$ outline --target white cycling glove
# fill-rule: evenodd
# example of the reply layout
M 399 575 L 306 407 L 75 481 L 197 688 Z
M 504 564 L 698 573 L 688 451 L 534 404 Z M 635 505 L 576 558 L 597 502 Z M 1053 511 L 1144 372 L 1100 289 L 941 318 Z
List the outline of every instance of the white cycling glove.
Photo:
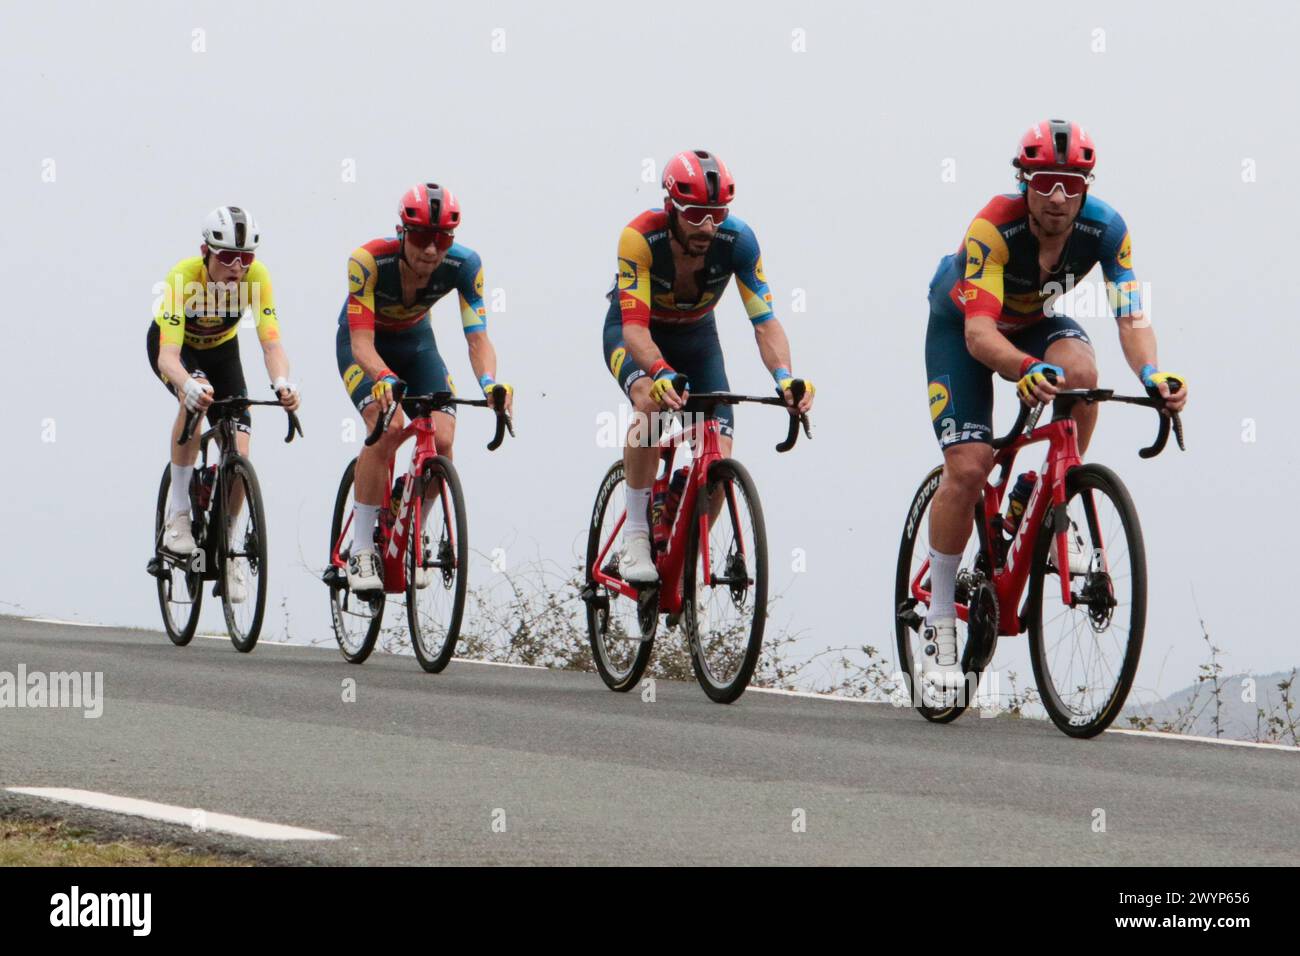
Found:
M 205 381 L 191 377 L 186 380 L 183 388 L 185 405 L 188 411 L 197 411 L 200 396 L 206 393 L 211 394 L 213 390 L 212 386 Z

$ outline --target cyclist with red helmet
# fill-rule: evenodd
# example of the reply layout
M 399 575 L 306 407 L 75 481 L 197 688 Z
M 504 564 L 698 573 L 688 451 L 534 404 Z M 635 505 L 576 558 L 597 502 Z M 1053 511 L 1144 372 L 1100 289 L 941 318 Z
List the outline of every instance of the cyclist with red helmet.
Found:
M 1060 388 L 1095 388 L 1098 374 L 1090 337 L 1076 321 L 1053 310 L 1054 301 L 1100 263 L 1125 358 L 1146 389 L 1167 399 L 1170 410 L 1181 410 L 1188 398 L 1184 378 L 1157 370 L 1156 338 L 1144 313 L 1131 258 L 1130 234 L 1115 209 L 1088 193 L 1097 157 L 1093 141 L 1079 124 L 1053 119 L 1038 123 L 1023 136 L 1016 159 L 1018 192 L 993 198 L 973 219 L 958 250 L 942 259 L 930 285 L 926 356 L 931 422 L 944 454 L 943 475 L 929 516 L 932 601 L 926 617 L 923 680 L 944 694 L 954 693 L 963 683 L 957 652 L 954 600 L 956 573 L 972 529 L 972 515 L 993 464 L 992 434 L 993 372 L 1016 384 L 1019 397 L 1027 404 L 1050 401 Z M 1080 449 L 1085 451 L 1096 423 L 1097 406 L 1078 403 L 1074 409 Z M 1171 395 L 1170 382 L 1175 380 L 1184 387 Z
M 458 293 L 463 329 L 473 370 L 490 402 L 492 386 L 503 384 L 507 410 L 512 406 L 512 386 L 496 382 L 497 356 L 486 330 L 481 260 L 477 253 L 454 240 L 461 218 L 460 205 L 451 190 L 432 182 L 415 186 L 400 198 L 397 237 L 373 240 L 354 250 L 348 262 L 349 294 L 339 318 L 336 344 L 338 368 L 345 387 L 370 432 L 393 402 L 392 384 L 404 380 L 409 395 L 456 391 L 436 344 L 429 316 L 432 305 L 454 289 Z M 353 540 L 347 574 L 351 590 L 377 590 L 383 586 L 374 546 L 377 518 L 384 496 L 389 463 L 397 451 L 405 421 L 399 409 L 383 437 L 371 447 L 361 447 L 355 473 Z M 455 431 L 454 405 L 433 411 L 438 454 L 451 458 Z M 426 587 L 432 579 L 431 570 L 417 571 L 417 586 Z M 422 502 L 426 525 L 434 500 Z
M 694 410 L 687 394 L 679 394 L 672 384 L 679 373 L 687 378 L 690 389 L 699 392 L 726 391 L 729 387 L 714 317 L 714 309 L 734 274 L 762 359 L 788 403 L 792 403 L 790 347 L 784 329 L 774 315 L 757 240 L 751 227 L 729 212 L 736 183 L 722 159 L 703 149 L 677 153 L 665 167 L 662 184 L 667 194 L 662 208 L 642 212 L 625 227 L 619 241 L 617 272 L 603 330 L 603 350 L 607 366 L 642 419 L 632 422 L 624 452 L 627 511 L 619 568 L 625 581 L 645 584 L 658 580 L 649 541 L 648 508 L 659 455 L 644 424 L 663 410 Z M 723 404 L 712 413 L 720 422 L 720 446 L 723 457 L 730 455 L 733 430 L 733 409 Z M 798 408 L 811 409 L 815 389 L 806 379 L 807 391 Z

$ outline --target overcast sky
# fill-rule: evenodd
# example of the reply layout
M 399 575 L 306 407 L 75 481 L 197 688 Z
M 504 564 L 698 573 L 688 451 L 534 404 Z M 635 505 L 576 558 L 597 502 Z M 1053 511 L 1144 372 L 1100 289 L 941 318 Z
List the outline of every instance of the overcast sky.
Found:
M 341 439 L 353 411 L 335 371 L 334 338 L 350 249 L 392 231 L 397 196 L 419 180 L 450 184 L 463 204 L 461 240 L 483 256 L 500 377 L 516 385 L 518 438 L 489 455 L 490 415 L 462 411 L 456 454 L 468 495 L 472 547 L 569 564 L 581 548 L 593 492 L 616 451 L 596 444 L 597 419 L 622 397 L 601 359 L 600 333 L 620 228 L 659 199 L 658 165 L 682 148 L 706 147 L 724 156 L 739 183 L 734 210 L 754 227 L 797 373 L 816 380 L 815 440 L 775 455 L 785 424 L 772 409 L 739 410 L 736 454 L 753 470 L 767 509 L 779 625 L 802 631 L 800 653 L 868 641 L 891 652 L 892 577 L 902 519 L 915 485 L 940 456 L 929 424 L 923 353 L 928 278 L 990 196 L 1011 189 L 1010 155 L 1032 121 L 1062 115 L 1087 126 L 1101 158 L 1093 191 L 1126 218 L 1165 368 L 1189 376 L 1188 451 L 1143 463 L 1135 452 L 1155 431 L 1150 412 L 1106 407 L 1089 457 L 1118 468 L 1139 504 L 1151 570 L 1148 636 L 1137 686 L 1167 693 L 1189 683 L 1203 655 L 1192 594 L 1230 669 L 1274 670 L 1300 663 L 1287 595 L 1296 576 L 1282 558 L 1296 538 L 1291 367 L 1297 344 L 1293 265 L 1300 127 L 1293 121 L 1298 17 L 1293 4 L 769 3 L 491 3 L 426 3 L 6 3 L 0 16 L 0 74 L 7 147 L 0 153 L 0 266 L 8 296 L 0 498 L 6 534 L 0 595 L 5 610 L 157 628 L 154 583 L 143 573 L 174 404 L 149 373 L 143 345 L 155 286 L 178 259 L 196 253 L 202 216 L 219 203 L 247 206 L 259 219 L 293 377 L 302 385 L 305 440 L 285 447 L 280 413 L 255 409 L 254 454 L 267 502 L 271 555 L 267 639 L 283 636 L 283 599 L 297 639 L 330 637 L 326 590 L 318 581 L 337 478 L 356 448 Z M 770 389 L 737 293 L 728 292 L 717 313 L 731 381 L 736 390 Z M 1098 347 L 1102 384 L 1135 391 L 1108 315 L 1079 315 Z M 433 310 L 438 345 L 464 390 L 473 382 L 453 296 Z M 269 396 L 255 335 L 239 336 L 252 391 Z M 1022 643 L 1004 642 L 999 661 L 1028 675 Z M 1014 414 L 1012 388 L 998 387 L 998 426 Z M 790 572 L 792 549 L 807 551 L 807 573 Z M 209 604 L 204 627 L 220 629 L 220 609 Z M 477 561 L 472 584 L 491 573 Z

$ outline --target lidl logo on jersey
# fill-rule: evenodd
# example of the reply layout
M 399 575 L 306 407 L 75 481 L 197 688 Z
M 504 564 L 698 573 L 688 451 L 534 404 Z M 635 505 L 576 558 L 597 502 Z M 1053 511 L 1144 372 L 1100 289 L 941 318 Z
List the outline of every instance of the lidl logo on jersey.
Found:
M 1129 234 L 1126 233 L 1121 243 L 1117 258 L 1117 262 L 1119 266 L 1125 269 L 1132 269 L 1131 248 L 1131 240 Z
M 352 294 L 360 294 L 364 287 L 369 276 L 369 272 L 356 258 L 349 258 L 348 269 L 348 274 L 350 290 Z
M 981 278 L 983 274 L 987 257 L 990 251 L 989 246 L 972 237 L 968 237 L 966 245 L 966 264 L 965 279 L 970 280 L 976 280 Z
M 474 290 L 476 295 L 481 298 L 483 293 L 484 285 L 484 277 L 481 269 L 480 268 L 475 280 Z
M 614 377 L 618 378 L 624 361 L 626 356 L 626 350 L 622 347 L 617 347 L 611 355 L 610 360 L 610 368 Z
M 949 406 L 951 400 L 949 375 L 942 375 L 929 383 L 929 403 L 932 421 L 937 420 Z
M 623 256 L 619 256 L 619 289 L 626 291 L 631 291 L 637 287 L 637 265 L 632 260 L 623 258 Z
M 360 366 L 354 363 L 348 367 L 344 373 L 343 378 L 346 390 L 351 395 L 361 383 L 364 377 L 364 373 Z
M 755 271 L 755 275 L 758 281 L 765 283 L 766 281 L 764 270 L 761 258 L 761 256 L 756 260 Z

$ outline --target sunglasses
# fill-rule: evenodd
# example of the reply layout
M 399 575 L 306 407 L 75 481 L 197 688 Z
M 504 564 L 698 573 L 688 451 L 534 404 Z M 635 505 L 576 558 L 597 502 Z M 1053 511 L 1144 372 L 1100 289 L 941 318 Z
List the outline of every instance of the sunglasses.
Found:
M 405 240 L 420 249 L 425 249 L 432 245 L 439 251 L 447 251 L 454 243 L 454 235 L 452 231 L 437 229 L 408 229 L 404 231 Z
M 251 267 L 255 259 L 255 253 L 233 250 L 215 249 L 209 248 L 209 252 L 222 266 L 233 267 L 238 263 L 242 264 L 245 268 Z
M 1059 187 L 1067 198 L 1078 198 L 1092 181 L 1092 175 L 1082 173 L 1072 172 L 1038 171 L 1026 174 L 1024 179 L 1035 192 L 1045 197 L 1050 196 Z
M 717 226 L 727 219 L 729 212 L 728 207 L 724 205 L 717 206 L 703 205 L 681 205 L 674 199 L 670 199 L 673 207 L 688 224 L 695 226 L 702 226 L 707 220 Z

